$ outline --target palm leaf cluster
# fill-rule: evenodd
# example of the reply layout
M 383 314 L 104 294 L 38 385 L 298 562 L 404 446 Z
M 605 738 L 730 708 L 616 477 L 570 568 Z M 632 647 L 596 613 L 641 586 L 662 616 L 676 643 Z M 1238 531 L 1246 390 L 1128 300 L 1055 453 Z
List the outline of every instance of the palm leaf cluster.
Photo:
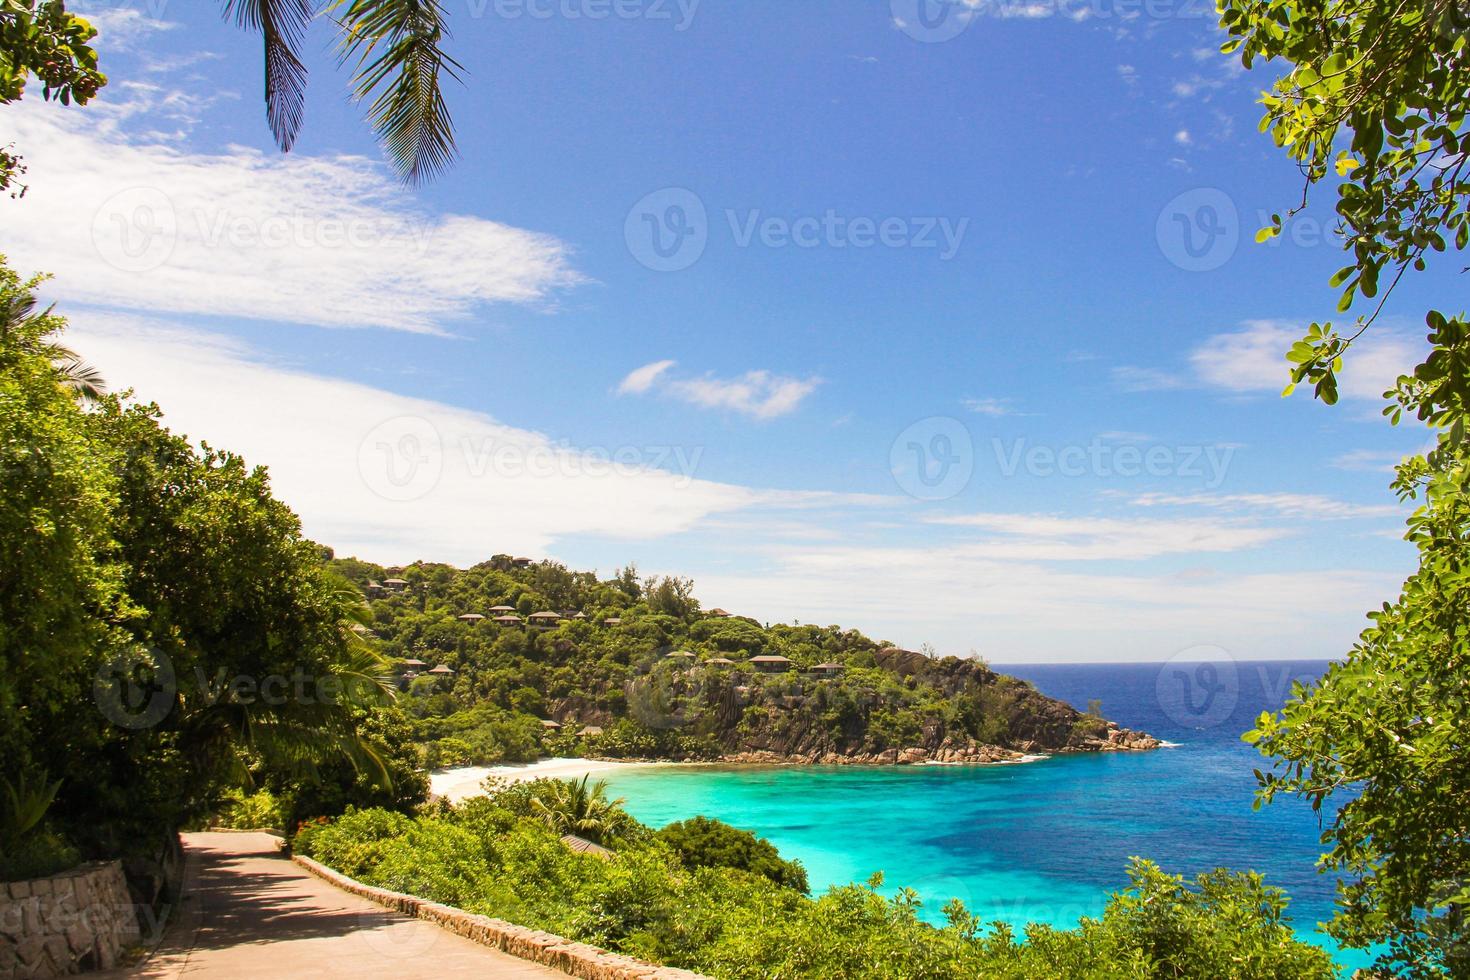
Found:
M 453 125 L 443 91 L 444 78 L 457 80 L 461 66 L 444 52 L 442 44 L 449 38 L 446 9 L 436 0 L 327 0 L 319 6 L 318 0 L 222 0 L 225 14 L 246 30 L 261 34 L 264 44 L 266 113 L 273 138 L 284 152 L 292 149 L 304 119 L 304 98 L 308 72 L 300 56 L 301 45 L 313 21 L 320 15 L 334 22 L 339 32 L 338 54 L 342 63 L 352 65 L 354 96 L 365 105 L 368 119 L 402 179 L 408 184 L 421 184 L 446 168 L 456 155 Z
M 12 336 L 19 337 L 38 354 L 50 361 L 60 382 L 84 402 L 100 401 L 106 394 L 105 382 L 100 372 L 68 348 L 44 337 L 39 330 L 28 330 L 27 326 L 52 317 L 52 307 L 37 311 L 37 299 L 31 291 L 27 290 L 0 296 L 0 341 Z
M 589 777 L 584 776 L 581 780 L 558 780 L 548 781 L 543 791 L 530 801 L 532 808 L 538 817 L 558 834 L 572 834 L 599 844 L 604 843 L 613 833 L 622 816 L 621 806 L 625 801 L 621 798 L 611 800 L 607 798 L 607 783 L 601 780 L 589 785 Z

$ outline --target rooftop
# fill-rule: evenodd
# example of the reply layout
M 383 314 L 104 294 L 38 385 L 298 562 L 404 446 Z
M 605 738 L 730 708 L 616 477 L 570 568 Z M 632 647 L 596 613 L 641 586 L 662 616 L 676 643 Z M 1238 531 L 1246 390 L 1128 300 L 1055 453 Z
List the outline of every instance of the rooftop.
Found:
M 606 848 L 578 836 L 568 834 L 561 837 L 562 842 L 573 851 L 584 854 L 588 854 L 608 861 L 614 857 L 614 853 Z

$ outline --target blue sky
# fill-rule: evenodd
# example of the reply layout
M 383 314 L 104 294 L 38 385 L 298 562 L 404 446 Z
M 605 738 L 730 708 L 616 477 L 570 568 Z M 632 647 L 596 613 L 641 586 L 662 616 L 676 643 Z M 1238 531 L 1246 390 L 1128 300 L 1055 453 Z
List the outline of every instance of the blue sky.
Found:
M 1333 313 L 1330 188 L 1277 244 L 1253 245 L 1254 229 L 1301 194 L 1297 172 L 1256 128 L 1270 68 L 1247 74 L 1223 55 L 1209 7 L 1189 0 L 959 4 L 918 19 L 918 0 L 745 5 L 644 0 L 449 1 L 465 85 L 450 89 L 463 158 L 440 181 L 417 191 L 396 187 L 334 66 L 325 23 L 308 40 L 313 77 L 304 135 L 288 157 L 272 149 L 261 108 L 259 42 L 219 19 L 215 4 L 130 0 L 93 5 L 110 88 L 86 110 L 9 106 L 4 120 L 32 164 L 27 198 L 1 202 L 0 246 L 19 267 L 57 272 L 49 291 L 73 320 L 72 342 L 115 383 L 159 402 L 176 428 L 263 462 L 314 538 L 373 560 L 471 562 L 505 550 L 610 573 L 618 565 L 692 576 L 704 601 L 768 621 L 839 622 L 900 643 L 999 660 L 1157 660 L 1206 649 L 1242 658 L 1337 655 L 1413 565 L 1385 469 L 1428 437 L 1378 420 L 1376 394 L 1416 356 L 1423 309 L 1448 302 L 1449 265 L 1406 282 L 1348 370 L 1342 405 L 1281 398 L 1283 351 L 1304 323 Z

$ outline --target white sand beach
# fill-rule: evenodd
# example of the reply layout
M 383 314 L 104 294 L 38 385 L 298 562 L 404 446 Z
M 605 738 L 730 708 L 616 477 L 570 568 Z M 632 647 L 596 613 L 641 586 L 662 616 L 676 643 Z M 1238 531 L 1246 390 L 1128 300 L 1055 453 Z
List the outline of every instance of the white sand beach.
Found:
M 482 794 L 481 784 L 484 779 L 492 776 L 512 782 L 528 781 L 540 778 L 579 779 L 585 776 L 649 763 L 628 763 L 592 760 L 577 758 L 552 758 L 526 764 L 515 764 L 489 767 L 477 766 L 462 767 L 430 773 L 430 788 L 434 795 L 456 802 Z

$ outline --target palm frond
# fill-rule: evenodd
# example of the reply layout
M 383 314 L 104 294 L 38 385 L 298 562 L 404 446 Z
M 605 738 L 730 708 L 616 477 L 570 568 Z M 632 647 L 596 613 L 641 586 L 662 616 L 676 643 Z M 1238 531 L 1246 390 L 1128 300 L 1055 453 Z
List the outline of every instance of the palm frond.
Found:
M 57 360 L 54 364 L 62 383 L 85 402 L 100 402 L 106 395 L 106 387 L 105 380 L 98 369 L 86 363 L 74 354 Z
M 36 297 L 30 291 L 17 291 L 0 299 L 0 336 L 7 336 L 21 327 L 36 315 L 35 310 L 37 303 Z M 48 315 L 49 309 L 42 316 Z
M 371 100 L 366 114 L 405 183 L 417 185 L 442 171 L 457 156 L 453 127 L 441 85 L 441 76 L 456 80 L 462 67 L 442 50 L 441 44 L 448 36 L 445 10 L 437 0 L 335 0 L 330 9 L 339 12 L 343 35 L 339 53 L 343 62 L 356 59 L 354 91 L 358 101 Z
M 265 100 L 269 127 L 279 147 L 284 151 L 292 149 L 303 120 L 307 70 L 298 55 L 300 42 L 314 15 L 312 0 L 224 0 L 224 15 L 233 15 L 237 24 L 244 29 L 261 33 L 264 43 L 265 67 Z

